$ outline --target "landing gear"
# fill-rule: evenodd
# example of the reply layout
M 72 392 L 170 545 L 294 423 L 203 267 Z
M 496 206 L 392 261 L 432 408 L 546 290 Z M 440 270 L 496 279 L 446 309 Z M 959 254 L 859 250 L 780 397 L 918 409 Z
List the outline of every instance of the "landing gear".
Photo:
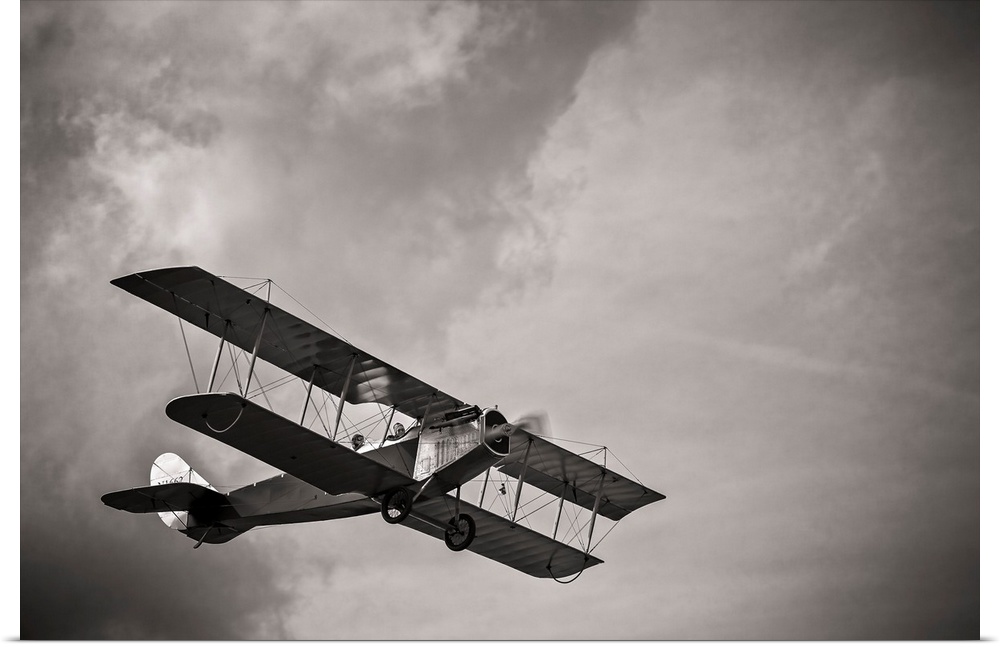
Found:
M 393 490 L 384 495 L 382 499 L 381 512 L 383 519 L 390 524 L 398 524 L 407 518 L 412 509 L 412 495 L 407 489 L 399 487 Z
M 445 542 L 449 549 L 455 551 L 462 551 L 469 547 L 475 538 L 476 530 L 475 522 L 470 515 L 462 513 L 451 518 L 446 524 L 433 518 L 414 512 L 414 517 L 424 522 L 443 530 Z M 398 524 L 408 518 L 412 512 L 414 496 L 407 488 L 398 487 L 388 491 L 381 499 L 381 513 L 384 520 L 391 524 Z
M 469 547 L 475 538 L 475 521 L 468 515 L 463 513 L 452 519 L 450 523 L 450 527 L 446 530 L 444 536 L 445 542 L 449 549 L 456 551 L 461 551 Z

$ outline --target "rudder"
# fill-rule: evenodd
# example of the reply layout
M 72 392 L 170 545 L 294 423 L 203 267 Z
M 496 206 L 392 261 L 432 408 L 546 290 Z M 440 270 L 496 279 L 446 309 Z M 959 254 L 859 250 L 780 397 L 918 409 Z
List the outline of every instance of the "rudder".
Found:
M 150 475 L 150 485 L 159 485 L 177 483 L 189 483 L 201 486 L 213 491 L 218 492 L 208 481 L 201 476 L 177 454 L 168 452 L 160 455 L 152 464 Z M 185 531 L 195 525 L 190 517 L 190 511 L 170 511 L 157 513 L 164 524 L 173 529 L 181 531 Z

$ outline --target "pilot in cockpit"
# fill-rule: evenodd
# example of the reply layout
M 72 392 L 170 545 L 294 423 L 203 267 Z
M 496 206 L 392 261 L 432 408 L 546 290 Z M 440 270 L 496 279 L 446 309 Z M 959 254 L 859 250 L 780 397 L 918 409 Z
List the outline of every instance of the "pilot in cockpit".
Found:
M 365 443 L 365 437 L 361 434 L 355 434 L 351 439 L 353 450 L 358 451 Z
M 405 426 L 401 423 L 398 422 L 393 425 L 392 432 L 387 438 L 387 440 L 398 440 L 402 438 L 406 433 Z

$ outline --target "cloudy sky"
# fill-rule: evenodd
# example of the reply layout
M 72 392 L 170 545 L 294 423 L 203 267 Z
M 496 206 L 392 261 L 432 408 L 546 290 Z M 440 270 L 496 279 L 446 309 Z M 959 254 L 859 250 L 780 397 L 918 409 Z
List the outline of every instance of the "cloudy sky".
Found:
M 979 636 L 979 17 L 973 3 L 327 3 L 26 3 L 21 4 L 20 436 L 20 636 L 49 638 L 624 639 L 973 638 Z M 250 532 L 226 545 L 199 548 L 155 520 L 103 507 L 101 493 L 146 483 L 152 458 L 174 450 L 220 488 L 254 481 L 274 471 L 164 417 L 165 402 L 194 388 L 175 319 L 107 283 L 134 270 L 191 263 L 225 276 L 270 277 L 353 343 L 461 399 L 518 413 L 547 409 L 555 436 L 608 445 L 634 474 L 668 498 L 623 520 L 596 551 L 606 562 L 568 586 L 530 578 L 475 555 L 450 553 L 438 542 L 372 517 Z M 194 356 L 198 373 L 208 374 L 211 350 Z M 187 330 L 196 348 L 212 348 L 202 332 Z

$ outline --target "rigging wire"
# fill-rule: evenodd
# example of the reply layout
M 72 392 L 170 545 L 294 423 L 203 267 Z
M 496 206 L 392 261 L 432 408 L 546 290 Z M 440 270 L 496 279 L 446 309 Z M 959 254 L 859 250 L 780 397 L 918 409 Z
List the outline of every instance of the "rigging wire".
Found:
M 218 385 L 221 392 L 222 385 L 229 376 L 233 371 L 233 367 L 231 363 L 226 373 L 223 377 L 218 383 Z
M 614 454 L 614 452 L 609 449 L 606 451 L 610 452 L 617 462 L 628 474 L 633 480 L 640 485 L 643 485 L 636 475 L 630 471 L 621 459 Z
M 274 413 L 274 409 L 270 402 L 266 392 L 261 384 L 259 377 L 255 372 L 252 377 L 256 379 L 259 387 L 257 392 L 252 397 L 256 397 L 256 395 L 262 395 L 269 409 Z M 247 399 L 251 398 L 248 390 Z
M 310 396 L 309 401 L 315 413 L 311 420 L 307 423 L 306 427 L 311 429 L 312 424 L 318 420 L 323 428 L 326 435 L 330 438 L 330 432 L 325 422 L 322 417 L 322 412 L 326 405 L 326 399 L 321 400 L 323 403 L 321 408 Z M 303 384 L 303 388 L 306 389 L 308 388 Z
M 579 517 L 582 511 L 582 508 L 578 508 L 573 518 L 570 519 L 570 526 L 569 531 L 573 531 L 574 527 L 576 530 L 571 536 L 567 533 L 564 537 L 563 543 L 567 544 L 580 538 L 579 544 L 582 550 L 584 548 L 581 535 L 585 525 L 579 523 Z
M 504 473 L 502 482 L 494 486 L 496 490 L 497 494 L 493 501 L 499 500 L 504 508 L 505 516 L 506 517 L 510 515 L 510 510 L 507 498 L 509 495 L 509 478 Z
M 583 445 L 590 446 L 599 449 L 604 448 L 604 445 L 586 442 L 578 440 L 555 437 L 547 437 L 544 439 L 551 441 L 555 441 L 564 442 L 572 444 Z
M 274 282 L 274 285 L 297 304 L 309 313 L 341 339 L 349 344 L 352 343 L 315 313 L 303 304 L 278 284 Z
M 618 524 L 621 521 L 619 520 L 614 522 L 614 523 L 600 538 L 597 543 L 593 545 L 590 551 L 592 554 L 600 544 L 611 532 Z
M 237 358 L 234 354 L 233 345 L 230 345 L 229 348 L 230 356 L 234 373 L 235 378 L 237 383 L 238 391 L 242 394 L 243 389 L 239 373 L 239 368 L 237 362 Z
M 228 275 L 219 275 L 219 278 L 241 280 L 250 281 L 254 281 L 259 282 L 252 285 L 256 286 L 269 280 L 271 280 L 263 277 L 251 277 Z
M 261 385 L 259 379 L 257 380 L 258 384 L 258 388 L 252 390 L 248 395 L 248 400 L 256 397 L 276 390 L 297 379 L 295 376 L 291 376 L 275 380 L 265 385 Z
M 529 512 L 523 512 L 522 515 L 518 517 L 518 521 L 527 520 L 532 515 L 544 509 L 557 500 L 553 498 L 537 508 L 534 509 Z M 535 502 L 544 497 L 549 495 L 549 493 L 545 491 L 541 491 L 535 497 L 524 503 L 522 502 L 518 509 L 523 510 Z
M 364 367 L 364 361 L 362 361 L 362 368 L 361 370 L 364 381 L 368 384 L 372 397 L 372 402 L 378 406 L 377 414 L 381 416 L 382 422 L 387 425 L 387 417 L 385 414 L 385 409 L 382 403 L 378 402 L 376 392 L 373 383 L 367 375 L 368 369 Z M 370 426 L 369 434 L 375 430 L 376 426 L 373 422 Z M 368 434 L 365 434 L 367 441 L 368 439 Z M 362 422 L 367 422 L 367 419 Z M 370 419 L 375 417 L 372 416 Z

